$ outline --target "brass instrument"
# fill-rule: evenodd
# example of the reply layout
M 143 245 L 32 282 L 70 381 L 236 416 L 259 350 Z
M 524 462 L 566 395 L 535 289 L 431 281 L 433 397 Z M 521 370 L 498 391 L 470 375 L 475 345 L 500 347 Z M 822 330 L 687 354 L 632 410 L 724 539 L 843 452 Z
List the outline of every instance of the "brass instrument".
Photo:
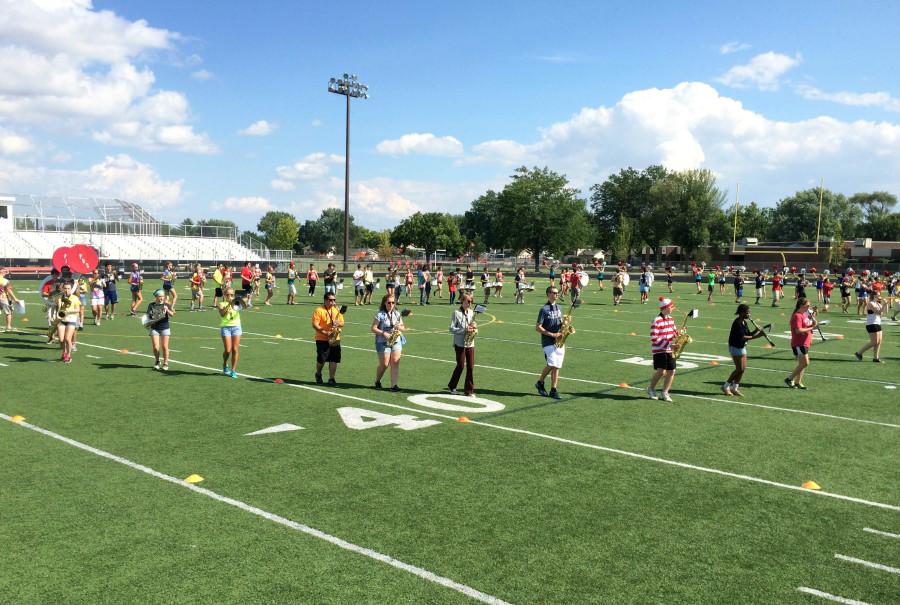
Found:
M 394 325 L 390 334 L 386 340 L 389 347 L 393 347 L 401 337 L 402 333 L 400 329 L 401 321 L 399 321 Z M 408 309 L 404 309 L 400 314 L 401 318 L 409 316 L 412 312 Z
M 689 335 L 686 327 L 688 319 L 696 317 L 700 314 L 697 309 L 692 309 L 685 317 L 681 327 L 672 345 L 672 354 L 675 359 L 679 358 L 683 352 L 684 348 L 693 341 L 692 337 Z
M 71 305 L 71 300 L 63 294 L 59 294 L 56 298 L 55 304 L 57 308 L 56 316 L 50 325 L 47 333 L 48 343 L 52 341 L 55 336 L 60 323 L 66 316 Z
M 468 328 L 464 334 L 464 347 L 470 347 L 473 345 L 475 337 L 478 332 L 477 324 L 474 317 L 483 312 L 487 309 L 484 305 L 480 304 L 475 306 L 473 313 L 473 320 L 467 325 L 467 329 L 470 325 L 473 329 L 469 332 Z
M 342 332 L 343 326 L 343 320 L 339 324 L 333 321 L 332 324 L 332 328 L 328 341 L 330 347 L 335 347 L 338 343 Z M 339 315 L 343 315 L 347 310 L 347 305 L 342 305 L 339 310 Z
M 576 305 L 574 302 L 570 307 L 568 312 L 562 318 L 562 323 L 559 331 L 559 335 L 555 340 L 554 344 L 557 349 L 564 347 L 567 337 L 574 332 L 574 327 L 572 324 L 571 315 Z

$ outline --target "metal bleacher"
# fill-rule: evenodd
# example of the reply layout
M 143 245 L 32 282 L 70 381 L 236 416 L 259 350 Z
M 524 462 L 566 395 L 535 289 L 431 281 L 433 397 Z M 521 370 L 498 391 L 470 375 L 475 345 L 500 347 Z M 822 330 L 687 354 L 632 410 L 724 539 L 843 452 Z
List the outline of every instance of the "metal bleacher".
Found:
M 235 227 L 225 227 L 172 225 L 159 221 L 138 204 L 118 199 L 92 198 L 66 198 L 25 195 L 0 195 L 1 199 L 12 208 L 12 229 L 0 230 L 0 258 L 12 261 L 43 261 L 51 258 L 56 248 L 78 244 L 87 244 L 97 248 L 100 258 L 115 261 L 144 261 L 205 262 L 281 261 L 290 259 L 290 251 L 270 250 L 255 240 L 239 236 Z

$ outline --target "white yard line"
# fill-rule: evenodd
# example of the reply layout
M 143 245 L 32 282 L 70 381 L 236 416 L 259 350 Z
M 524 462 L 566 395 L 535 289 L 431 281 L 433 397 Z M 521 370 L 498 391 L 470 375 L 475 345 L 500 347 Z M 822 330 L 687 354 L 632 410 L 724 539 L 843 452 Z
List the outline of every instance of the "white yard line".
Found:
M 9 367 L 8 364 L 2 363 L 0 363 L 0 367 Z
M 863 531 L 877 535 L 894 539 L 900 539 L 900 534 L 892 533 L 871 528 L 865 527 L 867 528 L 863 528 Z
M 900 512 L 900 506 L 858 498 L 831 492 L 811 490 L 798 486 L 760 478 L 643 454 L 554 436 L 480 421 L 469 421 L 470 424 L 543 439 L 565 444 L 616 454 L 632 458 L 755 483 L 778 488 L 855 503 L 877 508 Z M 331 389 L 319 388 L 302 384 L 282 383 L 287 386 L 324 394 L 332 398 L 342 398 L 414 412 L 419 415 L 428 415 L 453 420 L 458 417 L 405 406 L 393 404 L 347 394 Z M 170 359 L 171 364 L 179 364 L 219 374 L 219 370 L 197 364 Z M 249 379 L 273 382 L 272 379 L 239 372 L 238 375 Z M 116 351 L 115 349 L 98 345 L 84 345 L 91 347 Z M 138 355 L 150 358 L 151 355 Z
M 871 605 L 866 602 L 833 595 L 829 593 L 806 587 L 798 587 L 797 591 L 819 597 L 827 600 L 845 605 Z
M 279 345 L 280 343 L 272 341 L 262 341 L 266 344 L 275 345 Z
M 675 396 L 699 400 L 731 405 L 806 415 L 836 420 L 868 424 L 896 429 L 900 429 L 900 424 L 896 424 L 811 411 L 739 401 L 735 399 L 723 399 L 714 397 L 688 394 L 679 392 Z M 563 380 L 618 388 L 618 383 L 614 383 L 564 376 L 559 377 Z M 479 364 L 475 367 L 493 370 L 528 375 L 536 375 L 536 372 Z M 448 364 L 456 364 L 451 360 L 406 354 L 404 357 Z M 214 327 L 180 322 L 172 322 L 184 325 L 204 329 L 218 329 Z M 342 344 L 343 349 L 362 351 L 370 351 L 370 349 Z M 308 343 L 313 343 L 311 341 L 299 338 L 283 338 L 283 340 Z M 244 331 L 244 334 L 272 338 L 272 335 Z M 628 390 L 644 391 L 643 388 L 629 386 Z
M 88 354 L 86 354 L 87 359 L 88 358 L 97 359 L 101 359 L 101 357 Z
M 894 574 L 900 574 L 900 568 L 896 568 L 878 563 L 868 561 L 836 553 L 834 558 L 841 560 L 865 566 L 874 569 Z
M 425 569 L 398 560 L 390 556 L 347 541 L 309 526 L 305 525 L 213 491 L 190 483 L 119 456 L 23 421 L 15 424 L 95 455 L 115 462 L 249 513 L 327 542 L 340 548 L 375 560 L 424 579 L 428 581 L 459 592 L 475 600 L 493 605 L 509 605 L 507 602 Z M 0 418 L 11 422 L 11 417 L 0 412 Z
M 212 350 L 216 350 L 216 349 L 212 347 L 202 346 L 200 347 L 203 349 Z

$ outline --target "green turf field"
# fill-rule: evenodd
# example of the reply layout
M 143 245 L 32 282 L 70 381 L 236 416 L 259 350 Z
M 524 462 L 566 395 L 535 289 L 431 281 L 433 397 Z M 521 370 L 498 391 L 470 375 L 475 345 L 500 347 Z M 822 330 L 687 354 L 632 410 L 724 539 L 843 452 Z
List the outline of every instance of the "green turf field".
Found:
M 314 385 L 313 300 L 300 294 L 300 306 L 273 305 L 244 312 L 239 380 L 222 376 L 217 313 L 188 313 L 185 290 L 172 323 L 172 363 L 168 373 L 153 372 L 149 337 L 136 319 L 122 316 L 81 331 L 73 363 L 65 366 L 43 336 L 44 321 L 33 282 L 14 282 L 29 306 L 28 321 L 15 317 L 18 333 L 0 335 L 0 449 L 5 469 L 0 496 L 0 603 L 454 603 L 773 604 L 834 602 L 800 588 L 874 605 L 900 604 L 900 326 L 886 320 L 881 364 L 856 361 L 852 352 L 868 339 L 858 319 L 832 312 L 824 343 L 816 335 L 805 392 L 786 388 L 781 382 L 794 366 L 784 334 L 792 305 L 752 307 L 758 323 L 774 322 L 774 350 L 752 341 L 743 399 L 724 396 L 719 387 L 732 368 L 725 344 L 735 308 L 730 290 L 710 305 L 687 284 L 676 284 L 677 319 L 695 305 L 701 316 L 689 324 L 694 340 L 683 357 L 669 404 L 647 399 L 649 328 L 656 305 L 641 306 L 634 284 L 619 308 L 592 283 L 575 315 L 557 402 L 538 395 L 533 385 L 544 362 L 534 324 L 543 297 L 532 292 L 525 305 L 513 305 L 512 292 L 492 301 L 479 322 L 475 400 L 442 394 L 453 367 L 448 304 L 414 307 L 401 366 L 400 394 L 372 389 L 376 360 L 369 326 L 376 307 L 350 306 L 337 388 Z M 287 422 L 303 430 L 245 436 Z M 196 473 L 205 479 L 194 488 L 180 480 Z M 823 487 L 818 493 L 800 487 L 810 479 Z M 657 281 L 652 302 L 666 287 Z

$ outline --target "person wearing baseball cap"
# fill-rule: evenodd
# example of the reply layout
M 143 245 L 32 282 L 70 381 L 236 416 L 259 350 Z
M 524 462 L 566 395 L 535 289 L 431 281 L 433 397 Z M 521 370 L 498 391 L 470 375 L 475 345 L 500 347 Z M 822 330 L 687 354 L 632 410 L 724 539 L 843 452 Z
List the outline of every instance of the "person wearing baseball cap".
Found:
M 678 334 L 675 322 L 671 315 L 674 308 L 674 303 L 670 298 L 660 297 L 659 302 L 659 314 L 653 321 L 651 325 L 650 338 L 654 372 L 647 390 L 650 399 L 672 402 L 669 392 L 674 379 L 676 364 L 672 346 L 674 341 Z M 657 383 L 664 377 L 662 393 L 658 393 L 656 389 Z

